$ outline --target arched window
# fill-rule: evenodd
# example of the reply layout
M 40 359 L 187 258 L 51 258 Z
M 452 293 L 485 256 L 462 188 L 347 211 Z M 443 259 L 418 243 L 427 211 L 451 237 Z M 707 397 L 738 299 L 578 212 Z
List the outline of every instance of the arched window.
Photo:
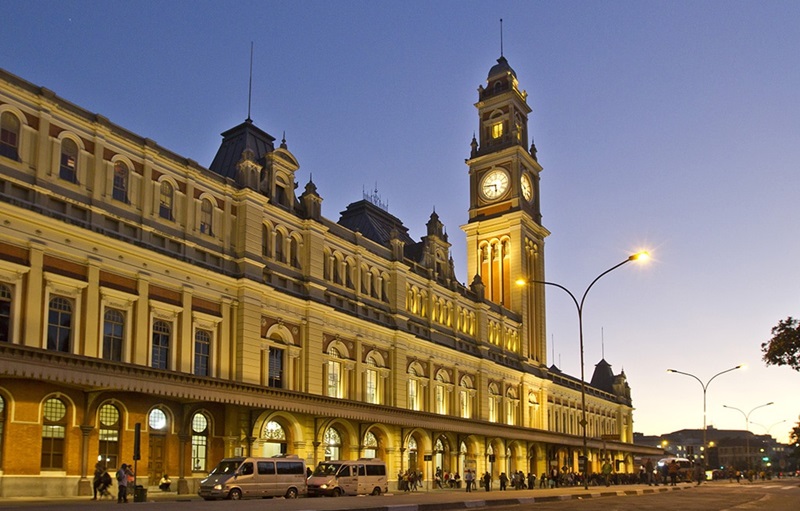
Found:
M 460 418 L 472 418 L 472 392 L 474 389 L 471 378 L 467 376 L 463 376 L 460 383 L 459 400 Z
M 284 380 L 284 362 L 285 350 L 277 347 L 271 346 L 269 348 L 268 375 L 267 385 L 272 388 L 284 388 L 283 382 Z
M 209 425 L 208 420 L 204 414 L 199 412 L 194 414 L 191 425 L 192 433 L 192 472 L 205 472 L 207 469 L 207 453 L 208 447 Z
M 9 112 L 3 112 L 0 116 L 0 155 L 14 160 L 19 160 L 19 144 L 20 122 L 18 118 L 13 114 Z
M 127 165 L 121 161 L 114 162 L 112 197 L 115 200 L 128 203 L 128 194 L 129 172 Z
M 41 464 L 41 469 L 64 469 L 65 439 L 65 433 L 67 421 L 66 406 L 59 398 L 51 398 L 44 402 L 43 410 Z
M 200 232 L 213 237 L 213 203 L 208 199 L 203 199 L 201 203 L 200 220 Z
M 151 431 L 159 433 L 166 433 L 168 423 L 166 414 L 162 410 L 158 408 L 154 408 L 150 413 L 148 419 L 148 424 Z
M 377 366 L 378 365 L 373 354 L 369 354 L 365 362 L 366 368 L 364 380 L 365 384 L 365 402 L 373 404 L 380 404 L 379 393 L 379 386 Z
M 290 264 L 295 268 L 300 269 L 301 267 L 300 261 L 299 246 L 298 240 L 293 236 L 289 237 L 290 243 L 289 247 L 290 253 Z
M 324 433 L 323 441 L 325 448 L 325 461 L 340 459 L 340 455 L 342 444 L 341 434 L 334 428 L 330 427 Z
M 210 331 L 197 329 L 195 335 L 194 364 L 194 374 L 198 376 L 210 376 L 210 356 L 212 335 Z
M 262 225 L 262 257 L 271 257 L 272 252 L 271 248 L 272 242 L 271 228 L 267 225 Z
M 174 219 L 173 213 L 174 191 L 172 184 L 167 181 L 162 181 L 160 186 L 159 215 L 162 218 L 170 220 Z
M 517 411 L 519 407 L 519 401 L 515 388 L 508 387 L 506 395 L 506 424 L 513 425 L 517 424 Z
M 363 442 L 364 446 L 363 457 L 368 458 L 376 458 L 377 456 L 378 443 L 377 439 L 374 434 L 369 430 L 364 436 Z
M 418 411 L 422 410 L 422 401 L 421 384 L 420 379 L 424 376 L 420 368 L 415 364 L 409 365 L 408 374 L 408 406 L 410 410 Z
M 71 349 L 72 321 L 72 304 L 68 299 L 61 297 L 55 297 L 50 300 L 49 307 L 47 339 L 47 349 L 55 351 L 65 352 L 69 353 Z
M 99 451 L 98 461 L 102 461 L 106 468 L 117 468 L 119 457 L 119 446 L 120 428 L 121 424 L 119 411 L 117 407 L 111 404 L 105 404 L 100 407 L 99 414 Z
M 275 260 L 281 262 L 285 262 L 284 255 L 284 235 L 280 230 L 276 230 L 274 235 L 275 243 L 275 249 L 274 253 L 275 255 Z
M 9 286 L 0 283 L 0 342 L 11 342 L 11 315 L 12 295 Z
M 267 457 L 272 457 L 281 454 L 285 454 L 287 451 L 287 440 L 285 431 L 281 425 L 275 421 L 268 421 L 264 426 L 261 436 L 263 440 L 262 449 L 262 456 Z
M 496 384 L 489 384 L 489 398 L 488 402 L 489 408 L 489 421 L 494 422 L 498 422 L 499 407 L 500 398 Z
M 446 414 L 448 413 L 446 397 L 446 389 L 445 384 L 449 382 L 444 371 L 438 371 L 435 378 L 435 412 L 439 414 Z
M 103 353 L 103 358 L 107 360 L 116 361 L 123 361 L 123 346 L 125 323 L 125 313 L 119 310 L 108 308 L 104 314 Z
M 152 339 L 152 367 L 160 369 L 169 369 L 170 350 L 171 338 L 171 325 L 164 321 L 156 321 L 153 326 Z
M 71 138 L 64 138 L 61 143 L 61 152 L 59 173 L 59 177 L 63 180 L 73 183 L 77 183 L 78 155 L 78 146 Z
M 337 348 L 331 346 L 328 350 L 329 359 L 327 362 L 327 393 L 328 397 L 343 398 L 342 372 L 342 364 L 339 359 L 341 358 L 340 354 Z

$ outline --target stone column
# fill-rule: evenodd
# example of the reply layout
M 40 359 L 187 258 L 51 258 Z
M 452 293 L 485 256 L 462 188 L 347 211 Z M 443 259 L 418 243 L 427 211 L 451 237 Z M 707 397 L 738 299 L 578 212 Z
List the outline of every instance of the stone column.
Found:
M 80 478 L 78 482 L 78 496 L 85 496 L 92 495 L 92 481 L 88 477 L 88 457 L 89 437 L 94 429 L 94 427 L 90 425 L 81 425 L 80 428 L 82 434 L 81 441 L 81 467 Z
M 179 477 L 177 490 L 178 494 L 189 494 L 188 482 L 186 478 L 186 447 L 191 441 L 191 435 L 182 433 L 178 435 L 179 441 L 179 458 L 178 463 Z

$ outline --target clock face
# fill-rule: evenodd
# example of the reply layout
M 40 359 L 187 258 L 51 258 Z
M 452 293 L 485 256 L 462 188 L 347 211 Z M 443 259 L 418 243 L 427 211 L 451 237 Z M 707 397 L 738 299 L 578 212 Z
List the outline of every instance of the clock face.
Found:
M 531 201 L 533 197 L 533 192 L 532 183 L 529 176 L 527 174 L 523 174 L 521 178 L 521 183 L 520 183 L 522 195 L 525 200 Z
M 486 174 L 480 184 L 480 190 L 482 194 L 486 199 L 493 200 L 502 196 L 508 188 L 509 182 L 509 178 L 508 173 L 500 169 L 495 169 Z

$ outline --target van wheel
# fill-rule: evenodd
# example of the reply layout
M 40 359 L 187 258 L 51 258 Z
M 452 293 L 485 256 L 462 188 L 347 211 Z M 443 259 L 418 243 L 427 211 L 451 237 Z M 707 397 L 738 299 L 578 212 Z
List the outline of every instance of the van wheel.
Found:
M 228 497 L 231 500 L 241 500 L 242 496 L 241 490 L 236 488 L 230 491 Z
M 381 495 L 381 490 L 379 487 L 375 487 L 370 495 L 377 496 Z
M 285 496 L 286 499 L 293 499 L 297 498 L 298 494 L 298 492 L 296 488 L 289 488 L 286 493 Z
M 339 488 L 335 488 L 332 493 L 332 496 L 335 497 L 340 497 L 342 494 L 342 490 Z

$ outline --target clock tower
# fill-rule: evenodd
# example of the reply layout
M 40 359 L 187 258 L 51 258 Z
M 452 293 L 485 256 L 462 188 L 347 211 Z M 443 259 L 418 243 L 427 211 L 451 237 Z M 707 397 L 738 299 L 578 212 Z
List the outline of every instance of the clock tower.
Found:
M 536 285 L 519 286 L 515 282 L 520 278 L 544 281 L 544 239 L 549 233 L 541 224 L 539 177 L 543 167 L 538 163 L 533 142 L 528 148 L 528 115 L 532 112 L 527 103 L 527 92 L 519 89 L 516 73 L 502 55 L 488 73 L 487 85 L 478 87 L 479 98 L 475 106 L 478 110 L 479 123 L 478 136 L 472 138 L 470 158 L 465 161 L 469 168 L 470 190 L 469 222 L 462 227 L 467 237 L 467 264 L 469 277 L 479 276 L 485 288 L 485 298 L 523 315 L 522 354 L 541 364 L 546 364 L 546 333 L 545 329 L 544 286 Z

